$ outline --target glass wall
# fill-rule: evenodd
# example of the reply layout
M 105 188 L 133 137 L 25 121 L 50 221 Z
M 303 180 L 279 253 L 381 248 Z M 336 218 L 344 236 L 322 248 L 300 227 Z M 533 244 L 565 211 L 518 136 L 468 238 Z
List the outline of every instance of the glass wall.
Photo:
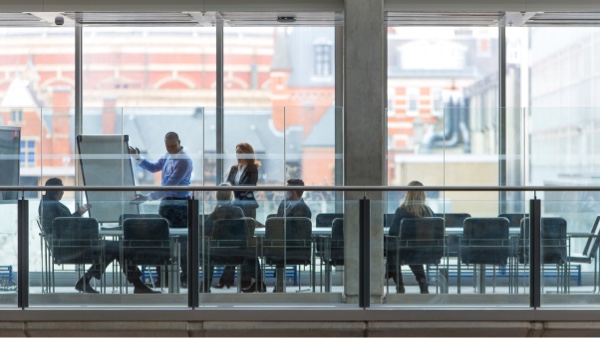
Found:
M 419 181 L 426 185 L 496 185 L 498 181 L 498 150 L 499 120 L 497 83 L 498 61 L 498 35 L 495 27 L 390 27 L 388 31 L 388 109 L 388 185 L 406 185 L 411 181 Z M 445 193 L 430 192 L 430 198 L 434 204 L 434 211 L 442 213 L 461 212 L 473 212 L 459 202 L 466 198 L 461 192 Z M 391 195 L 389 199 L 388 212 L 393 212 L 403 196 Z M 489 211 L 479 210 L 483 214 Z

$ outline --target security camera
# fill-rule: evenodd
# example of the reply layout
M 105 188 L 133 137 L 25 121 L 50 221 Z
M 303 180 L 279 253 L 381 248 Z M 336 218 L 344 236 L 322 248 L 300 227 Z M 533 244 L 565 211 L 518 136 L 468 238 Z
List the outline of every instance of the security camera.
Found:
M 58 17 L 55 17 L 55 24 L 58 25 L 63 25 L 64 23 L 64 17 L 60 16 L 56 16 Z

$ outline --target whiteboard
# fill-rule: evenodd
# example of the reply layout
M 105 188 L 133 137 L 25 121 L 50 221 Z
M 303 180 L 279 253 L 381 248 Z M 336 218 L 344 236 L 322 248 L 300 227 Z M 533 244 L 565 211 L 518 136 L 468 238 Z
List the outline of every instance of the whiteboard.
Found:
M 77 135 L 77 142 L 84 186 L 121 186 L 130 187 L 135 186 L 132 161 L 128 152 L 128 135 Z M 93 205 L 89 211 L 90 216 L 95 218 L 101 223 L 117 223 L 121 214 L 139 214 L 138 205 L 128 203 L 135 198 L 135 191 L 86 191 L 87 202 Z

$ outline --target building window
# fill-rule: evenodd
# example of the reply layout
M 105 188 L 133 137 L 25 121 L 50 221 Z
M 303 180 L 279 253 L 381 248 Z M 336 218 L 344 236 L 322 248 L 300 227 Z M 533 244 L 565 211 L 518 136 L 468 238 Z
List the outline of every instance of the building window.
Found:
M 443 92 L 441 88 L 433 88 L 431 92 L 432 111 L 432 115 L 437 116 L 439 117 L 443 115 Z
M 35 165 L 35 144 L 36 144 L 35 140 L 21 140 L 20 161 L 22 165 L 27 167 L 31 167 Z
M 314 75 L 321 77 L 327 77 L 332 76 L 333 72 L 332 44 L 316 44 L 313 46 L 314 50 Z
M 419 92 L 418 88 L 414 87 L 411 87 L 407 89 L 407 114 L 410 115 L 418 115 L 418 108 Z
M 12 110 L 11 114 L 12 122 L 15 123 L 22 123 L 23 121 L 23 111 L 20 109 L 14 109 L 16 110 Z

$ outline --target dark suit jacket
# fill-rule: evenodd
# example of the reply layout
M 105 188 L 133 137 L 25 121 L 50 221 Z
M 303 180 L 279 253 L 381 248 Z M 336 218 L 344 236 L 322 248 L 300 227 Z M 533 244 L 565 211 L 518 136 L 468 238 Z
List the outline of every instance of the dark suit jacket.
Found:
M 312 214 L 310 209 L 305 203 L 303 199 L 299 200 L 293 207 L 285 209 L 284 204 L 285 201 L 281 201 L 280 205 L 279 205 L 277 213 L 277 217 L 284 217 L 284 208 L 285 210 L 285 217 L 305 217 L 310 219 Z
M 42 227 L 47 234 L 52 234 L 52 223 L 55 218 L 60 217 L 82 217 L 78 212 L 71 213 L 69 209 L 63 204 L 60 201 L 51 199 L 44 195 L 43 195 L 39 206 L 38 211 L 41 221 Z
M 230 203 L 217 205 L 217 206 L 214 210 L 206 219 L 204 223 L 204 236 L 211 236 L 215 221 L 229 219 L 240 219 L 244 217 L 243 211 L 238 207 L 234 206 Z
M 248 165 L 245 171 L 240 178 L 239 186 L 256 186 L 258 179 L 258 168 L 253 165 Z M 258 208 L 254 194 L 252 190 L 248 190 L 244 191 L 234 191 L 234 195 L 236 200 L 245 201 L 255 201 L 253 202 Z M 235 182 L 235 178 L 238 171 L 238 167 L 239 166 L 235 165 L 231 167 L 227 180 L 232 186 L 236 186 Z

